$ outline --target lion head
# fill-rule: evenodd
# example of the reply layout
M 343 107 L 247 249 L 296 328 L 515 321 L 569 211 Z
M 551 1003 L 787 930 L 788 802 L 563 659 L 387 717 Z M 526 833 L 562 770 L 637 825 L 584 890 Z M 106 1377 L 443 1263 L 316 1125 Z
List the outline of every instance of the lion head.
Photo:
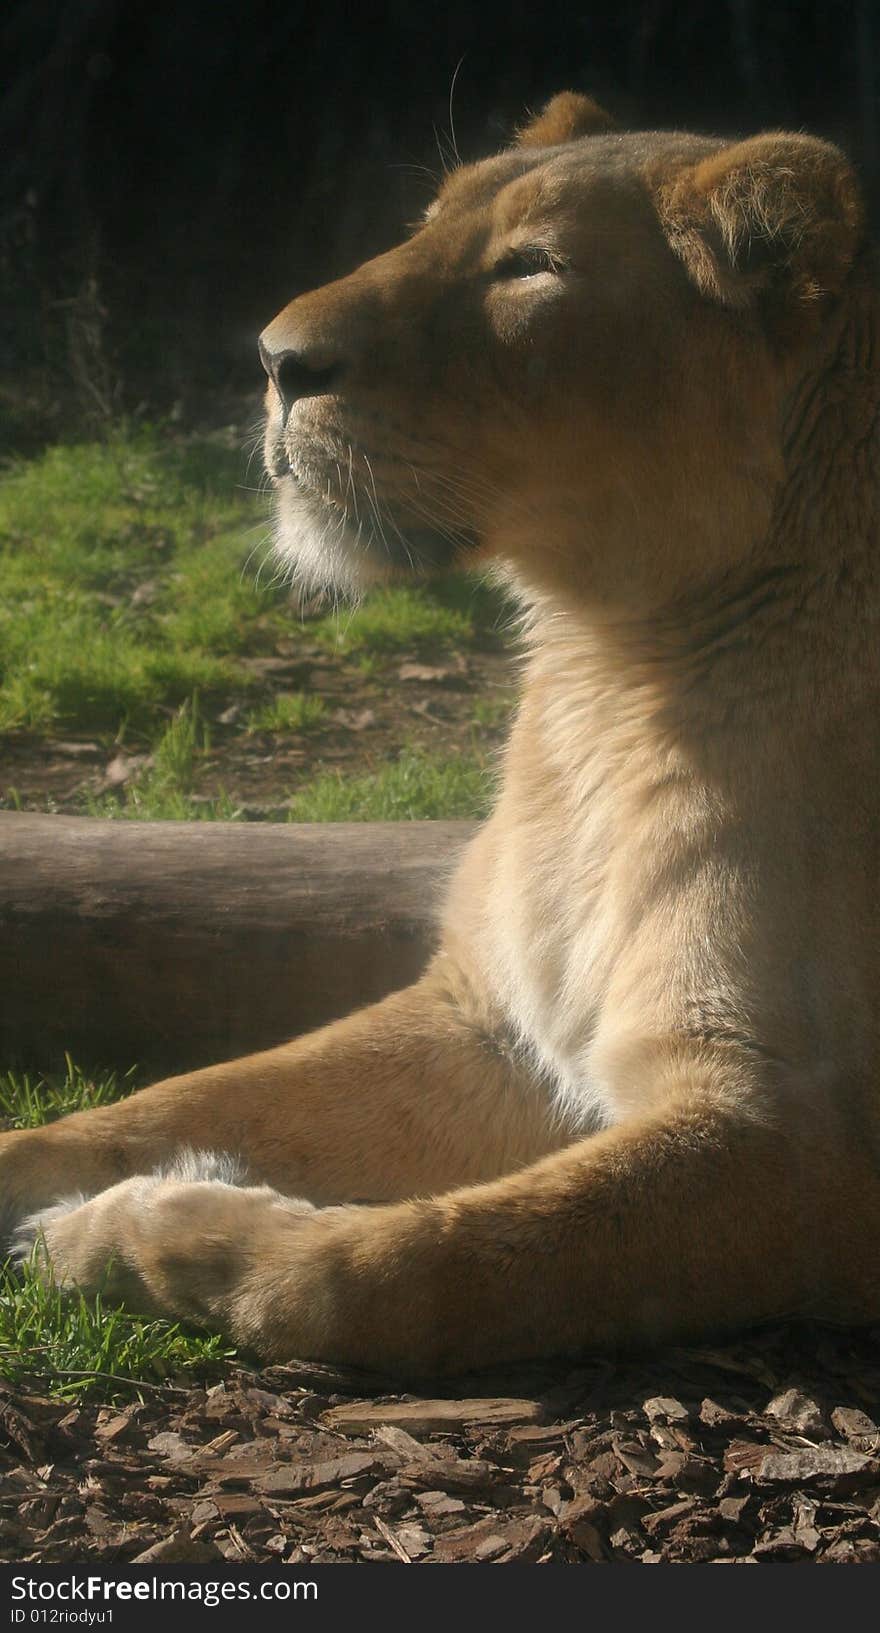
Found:
M 404 242 L 338 281 L 292 301 L 263 332 L 259 348 L 269 377 L 265 455 L 278 500 L 277 551 L 304 583 L 353 590 L 403 574 L 498 558 L 526 590 L 564 589 L 596 604 L 674 596 L 683 586 L 746 558 L 763 538 L 783 467 L 782 406 L 858 254 L 863 216 L 851 167 L 835 148 L 812 137 L 774 133 L 737 142 L 677 133 L 622 133 L 590 99 L 563 92 L 502 153 L 449 174 L 422 221 Z

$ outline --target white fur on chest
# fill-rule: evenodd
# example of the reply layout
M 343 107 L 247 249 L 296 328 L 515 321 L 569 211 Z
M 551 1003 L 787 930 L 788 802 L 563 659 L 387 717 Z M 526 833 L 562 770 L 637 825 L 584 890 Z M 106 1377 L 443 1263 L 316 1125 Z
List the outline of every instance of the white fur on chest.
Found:
M 559 797 L 549 811 L 520 806 L 516 820 L 500 822 L 503 839 L 495 851 L 487 886 L 481 930 L 481 961 L 497 1003 L 551 1096 L 554 1114 L 574 1135 L 592 1132 L 615 1121 L 617 1112 L 610 1087 L 591 1068 L 591 1049 L 618 954 L 620 933 L 611 878 L 614 857 L 615 797 L 596 764 L 581 764 L 579 777 L 558 790 Z
M 574 1136 L 612 1124 L 627 1113 L 606 1068 L 608 1042 L 618 1026 L 629 1027 L 634 1005 L 640 1025 L 660 1031 L 689 1009 L 695 992 L 717 988 L 720 980 L 703 913 L 712 893 L 703 889 L 718 817 L 670 755 L 646 749 L 637 723 L 575 678 L 521 721 L 521 738 L 511 742 L 507 778 L 495 816 L 477 928 L 480 962 L 494 998 L 552 1100 L 553 1113 Z M 524 737 L 530 769 L 522 771 Z M 627 1014 L 619 1015 L 622 994 Z

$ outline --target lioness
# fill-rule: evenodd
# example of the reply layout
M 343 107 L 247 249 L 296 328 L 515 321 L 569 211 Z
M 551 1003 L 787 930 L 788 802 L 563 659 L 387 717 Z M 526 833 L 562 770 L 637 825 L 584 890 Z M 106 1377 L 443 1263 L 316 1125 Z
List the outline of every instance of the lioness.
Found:
M 496 810 L 467 853 L 446 905 L 439 951 L 414 987 L 284 1047 L 160 1084 L 121 1103 L 2 1141 L 3 1199 L 25 1249 L 41 1231 L 44 1254 L 62 1280 L 94 1286 L 112 1258 L 113 1287 L 145 1308 L 215 1324 L 269 1358 L 297 1355 L 430 1372 L 558 1351 L 692 1336 L 786 1314 L 861 1320 L 880 1316 L 880 951 L 877 796 L 880 767 L 876 281 L 854 174 L 836 148 L 803 135 L 768 134 L 737 143 L 680 134 L 618 134 L 590 100 L 564 92 L 502 154 L 449 175 L 424 221 L 400 247 L 287 307 L 261 336 L 269 383 L 266 452 L 278 499 L 278 550 L 302 579 L 349 589 L 451 561 L 496 563 L 526 607 L 528 664 Z

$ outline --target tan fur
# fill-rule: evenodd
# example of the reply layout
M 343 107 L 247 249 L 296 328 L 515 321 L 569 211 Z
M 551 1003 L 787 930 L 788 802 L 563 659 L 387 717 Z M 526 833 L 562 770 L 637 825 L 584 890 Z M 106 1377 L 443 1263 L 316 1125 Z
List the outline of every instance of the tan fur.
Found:
M 270 374 L 266 457 L 279 491 L 279 553 L 303 580 L 354 587 L 455 558 L 493 563 L 527 608 L 525 680 L 496 810 L 471 847 L 450 893 L 438 955 L 414 988 L 287 1047 L 157 1085 L 120 1104 L 2 1141 L 2 1195 L 13 1221 L 79 1191 L 94 1197 L 43 1216 L 44 1250 L 63 1279 L 94 1285 L 112 1254 L 118 1290 L 149 1308 L 215 1323 L 268 1356 L 303 1355 L 428 1371 L 592 1346 L 684 1338 L 788 1313 L 873 1321 L 880 1317 L 880 1167 L 878 865 L 877 287 L 854 178 L 838 151 L 808 137 L 770 134 L 737 144 L 676 134 L 597 134 L 596 110 L 565 93 L 507 153 L 452 174 L 422 227 L 399 248 L 288 307 L 262 336 Z M 229 1151 L 248 1167 L 245 1181 L 197 1157 L 174 1166 L 180 1148 Z

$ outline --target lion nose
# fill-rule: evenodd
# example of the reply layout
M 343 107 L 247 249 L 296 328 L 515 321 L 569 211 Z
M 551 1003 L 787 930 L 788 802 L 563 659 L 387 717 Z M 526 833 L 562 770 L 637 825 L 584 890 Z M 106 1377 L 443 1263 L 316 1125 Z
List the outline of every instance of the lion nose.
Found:
M 341 371 L 341 364 L 328 357 L 326 350 L 293 349 L 286 347 L 275 349 L 265 336 L 261 336 L 258 344 L 261 360 L 281 399 L 286 414 L 299 399 L 328 393 L 337 381 Z

